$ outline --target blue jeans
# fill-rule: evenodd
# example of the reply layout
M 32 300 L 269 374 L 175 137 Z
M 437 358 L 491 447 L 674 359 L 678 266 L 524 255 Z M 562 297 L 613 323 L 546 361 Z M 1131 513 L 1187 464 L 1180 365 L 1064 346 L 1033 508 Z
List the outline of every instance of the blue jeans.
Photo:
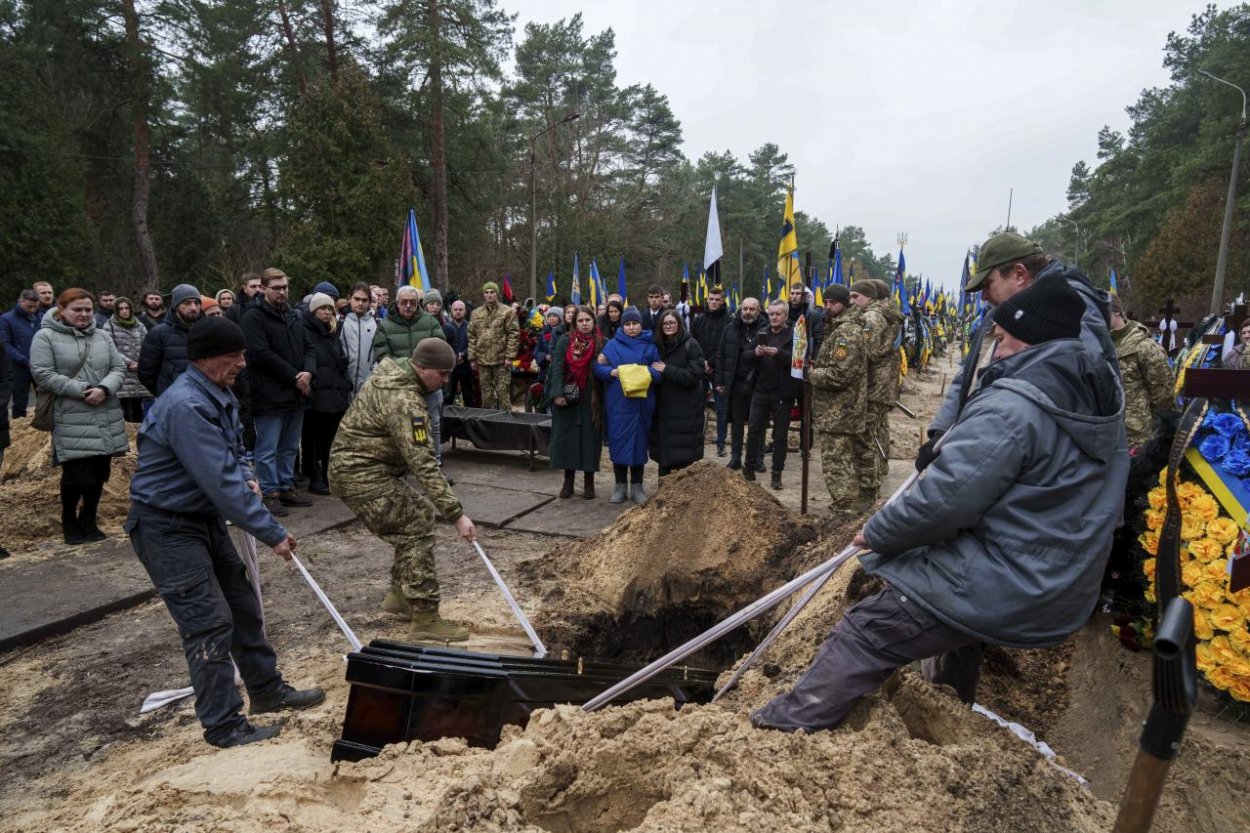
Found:
M 255 416 L 256 442 L 254 457 L 256 472 L 262 493 L 267 495 L 292 489 L 294 482 L 294 465 L 302 434 L 303 410 L 297 410 L 271 414 L 260 414 Z

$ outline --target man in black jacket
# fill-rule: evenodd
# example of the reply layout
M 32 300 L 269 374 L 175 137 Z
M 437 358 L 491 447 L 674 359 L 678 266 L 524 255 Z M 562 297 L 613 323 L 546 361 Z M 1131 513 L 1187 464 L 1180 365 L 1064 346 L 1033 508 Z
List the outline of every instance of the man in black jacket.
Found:
M 723 288 L 718 285 L 710 288 L 707 299 L 707 309 L 692 322 L 691 332 L 699 344 L 706 359 L 706 387 L 711 389 L 715 370 L 716 352 L 726 325 L 729 320 L 728 311 L 725 305 Z M 727 397 L 722 393 L 716 393 L 713 389 L 713 400 L 716 417 L 716 434 L 717 456 L 724 457 L 727 433 L 726 414 Z
M 263 302 L 263 297 L 261 276 L 257 273 L 249 272 L 241 277 L 239 290 L 234 304 L 225 311 L 225 316 L 240 325 L 243 316 L 247 311 Z
M 663 289 L 657 285 L 652 285 L 647 291 L 648 306 L 641 310 L 643 330 L 655 332 L 660 313 L 665 309 L 663 302 Z
M 247 344 L 247 363 L 250 371 L 252 411 L 256 430 L 255 461 L 258 479 L 267 508 L 276 516 L 286 516 L 286 506 L 309 507 L 313 501 L 294 490 L 294 464 L 301 438 L 304 400 L 310 396 L 312 381 L 316 371 L 316 355 L 312 344 L 306 339 L 302 323 L 288 315 L 289 278 L 281 269 L 269 268 L 262 275 L 264 302 L 244 314 L 242 327 Z
M 802 283 L 796 282 L 789 289 L 788 323 L 793 327 L 800 316 L 805 317 L 809 347 L 807 354 L 808 362 L 812 361 L 818 354 L 823 341 L 824 333 L 824 311 L 815 308 L 810 292 Z
M 140 382 L 155 396 L 161 395 L 185 370 L 188 364 L 187 351 L 187 339 L 190 326 L 201 318 L 201 296 L 197 288 L 189 284 L 180 284 L 173 289 L 171 296 L 171 308 L 164 321 L 148 331 L 144 339 L 139 358 L 137 373 Z
M 746 361 L 754 370 L 755 378 L 749 413 L 749 428 L 746 465 L 742 468 L 744 479 L 754 481 L 757 468 L 762 461 L 764 438 L 770 420 L 773 426 L 773 437 L 771 487 L 777 490 L 783 489 L 782 478 L 787 451 L 787 438 L 791 411 L 799 391 L 799 381 L 790 375 L 794 328 L 789 324 L 787 305 L 779 300 L 771 302 L 768 311 L 768 327 L 759 332 L 754 350 L 747 354 Z
M 743 357 L 754 353 L 757 335 L 766 323 L 760 316 L 760 301 L 749 297 L 743 300 L 738 316 L 726 325 L 715 353 L 714 370 L 715 391 L 727 399 L 727 412 L 730 429 L 731 450 L 728 468 L 734 470 L 741 468 L 744 431 L 748 420 L 754 379 L 751 373 L 752 367 Z

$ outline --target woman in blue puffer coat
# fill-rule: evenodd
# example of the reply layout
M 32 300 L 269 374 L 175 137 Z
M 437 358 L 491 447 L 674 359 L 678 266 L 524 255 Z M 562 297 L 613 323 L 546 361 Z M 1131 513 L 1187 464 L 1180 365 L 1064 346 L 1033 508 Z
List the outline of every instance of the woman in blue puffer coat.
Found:
M 647 497 L 642 482 L 644 466 L 648 458 L 648 439 L 656 401 L 655 386 L 662 376 L 651 365 L 660 361 L 659 353 L 653 341 L 643 333 L 641 313 L 631 306 L 622 316 L 622 325 L 613 338 L 607 342 L 597 360 L 594 376 L 604 384 L 606 434 L 615 476 L 615 487 L 609 502 L 622 503 L 627 497 L 627 474 L 633 502 L 641 506 Z M 645 398 L 626 398 L 619 379 L 619 366 L 634 363 L 646 367 L 651 379 L 651 385 Z

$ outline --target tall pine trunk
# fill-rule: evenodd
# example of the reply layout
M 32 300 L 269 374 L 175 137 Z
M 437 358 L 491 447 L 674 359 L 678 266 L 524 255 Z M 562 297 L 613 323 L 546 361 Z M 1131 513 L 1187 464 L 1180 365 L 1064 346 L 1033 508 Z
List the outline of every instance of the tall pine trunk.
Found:
M 327 53 L 327 68 L 332 81 L 336 83 L 338 79 L 337 72 L 338 65 L 337 50 L 334 33 L 334 15 L 333 0 L 321 0 L 324 33 Z
M 444 114 L 442 64 L 443 59 L 440 46 L 440 0 L 427 0 L 427 22 L 430 40 L 433 46 L 429 69 L 429 78 L 431 93 L 431 155 L 432 177 L 431 203 L 433 238 L 433 285 L 443 291 L 448 290 L 448 224 L 446 155 L 444 129 Z
M 150 187 L 150 129 L 148 123 L 148 99 L 147 66 L 139 33 L 139 19 L 133 0 L 124 0 L 123 4 L 130 79 L 135 159 L 131 215 L 131 221 L 138 257 L 141 281 L 145 291 L 160 291 L 160 282 L 156 258 L 148 227 L 148 214 Z

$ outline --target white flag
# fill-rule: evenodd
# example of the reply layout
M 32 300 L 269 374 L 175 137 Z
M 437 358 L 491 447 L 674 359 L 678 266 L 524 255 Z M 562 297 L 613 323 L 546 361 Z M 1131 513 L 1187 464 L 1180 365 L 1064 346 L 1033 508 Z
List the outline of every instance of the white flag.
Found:
M 717 212 L 716 191 L 715 186 L 713 186 L 711 197 L 703 263 L 704 271 L 710 270 L 712 264 L 719 260 L 723 255 L 723 250 Z

